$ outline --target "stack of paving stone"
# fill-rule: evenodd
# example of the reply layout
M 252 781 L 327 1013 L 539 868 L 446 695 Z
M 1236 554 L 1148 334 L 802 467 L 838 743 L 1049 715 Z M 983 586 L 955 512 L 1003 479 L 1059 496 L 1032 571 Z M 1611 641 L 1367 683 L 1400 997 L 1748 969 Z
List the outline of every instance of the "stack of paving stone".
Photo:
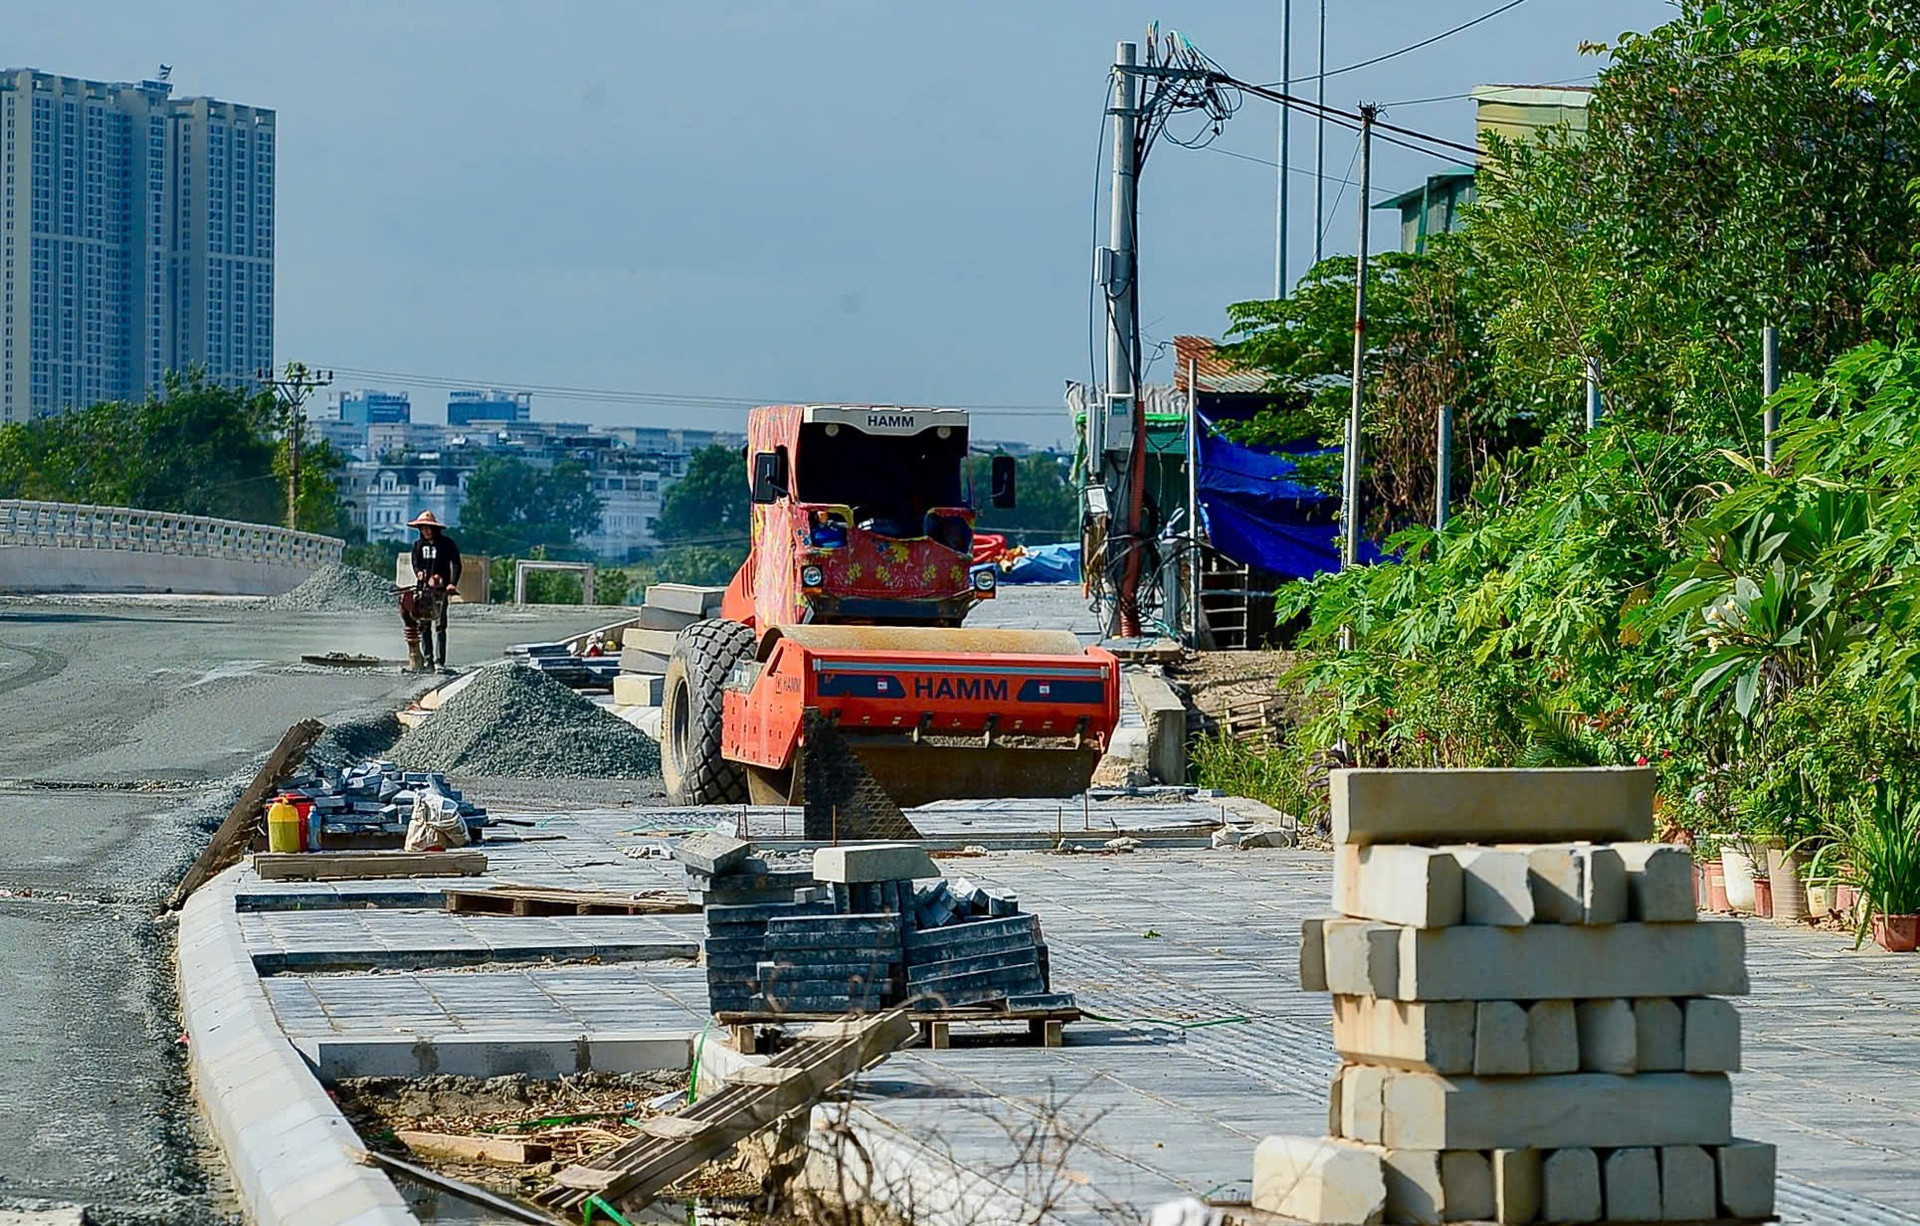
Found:
M 510 659 L 534 668 L 573 689 L 609 689 L 620 672 L 619 659 L 613 656 L 585 656 L 572 653 L 563 642 L 514 644 L 505 649 L 503 654 Z
M 673 847 L 672 854 L 685 868 L 689 900 L 706 905 L 739 905 L 793 902 L 795 891 L 813 886 L 815 881 L 811 868 L 802 863 L 782 864 L 754 855 L 751 843 L 714 832 L 700 832 L 687 837 Z
M 1682 847 L 1650 843 L 1652 778 L 1646 770 L 1335 771 L 1332 778 L 1335 918 L 1307 921 L 1302 941 L 1302 986 L 1333 993 L 1334 1046 L 1344 1062 L 1331 1087 L 1328 1138 L 1267 1137 L 1255 1152 L 1254 1207 L 1311 1222 L 1695 1222 L 1765 1219 L 1773 1212 L 1774 1147 L 1732 1137 L 1730 1072 L 1739 1070 L 1739 1016 L 1721 996 L 1746 993 L 1743 930 L 1737 922 L 1696 919 L 1690 854 Z
M 418 792 L 429 789 L 456 802 L 471 831 L 486 825 L 486 809 L 467 801 L 442 772 L 403 771 L 391 761 L 366 760 L 340 771 L 329 768 L 287 779 L 283 790 L 308 796 L 321 819 L 323 833 L 340 835 L 405 832 Z
M 942 878 L 922 847 L 909 844 L 848 845 L 819 849 L 804 887 L 727 892 L 728 882 L 762 878 L 739 871 L 754 864 L 749 843 L 706 833 L 684 840 L 675 850 L 706 903 L 708 987 L 713 1011 L 767 1014 L 865 1011 L 907 1003 L 926 1010 L 999 1003 L 1011 1010 L 1069 1008 L 1071 994 L 1050 992 L 1046 951 L 1036 917 L 1019 912 L 1017 899 Z

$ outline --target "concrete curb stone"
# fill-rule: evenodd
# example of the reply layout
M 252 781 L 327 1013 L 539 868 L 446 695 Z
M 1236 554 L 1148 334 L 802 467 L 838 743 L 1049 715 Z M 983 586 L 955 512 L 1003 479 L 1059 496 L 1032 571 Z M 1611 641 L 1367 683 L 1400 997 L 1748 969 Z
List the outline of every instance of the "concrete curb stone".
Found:
M 264 1226 L 412 1226 L 417 1220 L 392 1182 L 377 1168 L 362 1166 L 349 1156 L 360 1140 L 291 1043 L 281 1033 L 240 931 L 234 898 L 241 870 L 235 867 L 204 884 L 188 901 L 180 917 L 177 977 L 195 1091 L 228 1164 L 249 1220 Z

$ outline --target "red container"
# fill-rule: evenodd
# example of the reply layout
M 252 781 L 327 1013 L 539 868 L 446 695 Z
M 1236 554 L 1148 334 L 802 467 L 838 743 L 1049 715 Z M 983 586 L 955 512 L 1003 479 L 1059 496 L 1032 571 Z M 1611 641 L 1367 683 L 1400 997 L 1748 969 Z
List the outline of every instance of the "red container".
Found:
M 1722 861 L 1716 857 L 1706 862 L 1707 889 L 1707 907 L 1710 911 L 1723 914 L 1732 911 L 1725 888 L 1725 869 Z
M 1920 915 L 1913 914 L 1889 916 L 1876 914 L 1871 921 L 1874 941 L 1890 952 L 1914 952 L 1920 948 Z
M 1760 918 L 1771 918 L 1773 913 L 1771 881 L 1766 877 L 1756 873 L 1754 880 L 1755 902 L 1754 914 Z

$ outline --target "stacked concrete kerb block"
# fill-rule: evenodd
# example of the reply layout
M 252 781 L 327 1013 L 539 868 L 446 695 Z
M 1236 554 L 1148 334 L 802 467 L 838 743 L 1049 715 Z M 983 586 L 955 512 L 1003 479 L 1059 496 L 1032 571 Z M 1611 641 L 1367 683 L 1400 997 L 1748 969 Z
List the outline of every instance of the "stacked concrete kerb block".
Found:
M 997 1005 L 1010 1011 L 1070 1009 L 1072 995 L 1051 993 L 1047 953 L 1037 918 L 1021 912 L 1016 898 L 943 877 L 923 848 L 913 844 L 857 844 L 820 848 L 806 871 L 779 870 L 752 856 L 749 843 L 717 834 L 698 834 L 674 849 L 689 873 L 689 893 L 705 902 L 708 988 L 714 1012 L 764 1015 L 860 1012 L 906 1004 L 922 1010 Z
M 1742 929 L 1737 922 L 1696 919 L 1690 852 L 1652 841 L 1652 775 L 1643 769 L 1334 771 L 1332 781 L 1335 916 L 1306 922 L 1300 955 L 1303 988 L 1333 993 L 1334 1046 L 1343 1062 L 1331 1085 L 1327 1138 L 1268 1137 L 1255 1152 L 1253 1201 L 1257 1208 L 1315 1223 L 1562 1222 L 1696 1222 L 1767 1219 L 1774 1209 L 1774 1148 L 1732 1136 L 1730 1078 L 1740 1063 L 1739 1016 L 1723 997 L 1747 992 Z

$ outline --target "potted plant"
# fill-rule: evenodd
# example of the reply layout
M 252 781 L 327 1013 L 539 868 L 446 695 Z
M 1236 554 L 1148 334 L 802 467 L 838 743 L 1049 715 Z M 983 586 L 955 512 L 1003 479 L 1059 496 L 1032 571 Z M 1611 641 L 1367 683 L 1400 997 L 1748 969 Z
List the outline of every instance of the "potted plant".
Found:
M 1831 820 L 1827 833 L 1829 841 L 1816 852 L 1809 875 L 1820 883 L 1855 889 L 1862 903 L 1856 918 L 1856 949 L 1871 930 L 1877 943 L 1891 952 L 1911 952 L 1920 946 L 1920 799 L 1888 780 L 1875 780 L 1868 795 L 1855 802 L 1844 816 Z

